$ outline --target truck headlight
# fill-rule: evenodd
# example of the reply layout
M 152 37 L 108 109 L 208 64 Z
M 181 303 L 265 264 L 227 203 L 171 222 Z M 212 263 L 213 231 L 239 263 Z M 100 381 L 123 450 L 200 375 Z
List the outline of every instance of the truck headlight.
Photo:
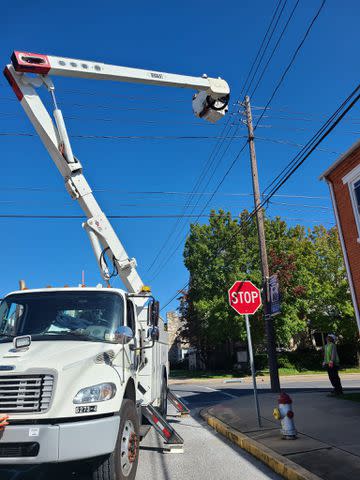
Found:
M 100 402 L 112 399 L 116 393 L 116 386 L 112 383 L 101 383 L 103 384 L 94 385 L 80 390 L 73 399 L 73 403 L 77 404 Z

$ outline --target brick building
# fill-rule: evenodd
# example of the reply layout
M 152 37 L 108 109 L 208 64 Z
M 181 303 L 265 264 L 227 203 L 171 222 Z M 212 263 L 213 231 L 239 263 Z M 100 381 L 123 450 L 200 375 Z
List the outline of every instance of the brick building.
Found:
M 360 139 L 332 165 L 322 174 L 321 179 L 325 179 L 329 186 L 337 224 L 340 240 L 345 262 L 357 323 L 360 331 Z
M 169 360 L 171 364 L 175 364 L 181 362 L 184 358 L 188 350 L 188 345 L 184 344 L 180 336 L 182 325 L 182 323 L 179 315 L 176 311 L 167 312 L 167 330 L 168 334 L 169 354 Z

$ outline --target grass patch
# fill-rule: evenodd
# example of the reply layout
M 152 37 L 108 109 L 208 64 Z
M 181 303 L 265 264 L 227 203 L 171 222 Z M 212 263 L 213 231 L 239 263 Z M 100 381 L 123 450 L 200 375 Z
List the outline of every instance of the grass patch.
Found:
M 279 368 L 279 374 L 282 375 L 307 375 L 322 374 L 326 373 L 326 369 L 312 370 L 299 370 L 295 368 Z M 358 368 L 347 368 L 349 369 L 344 369 L 340 370 L 340 376 L 341 374 L 342 373 L 360 373 L 360 369 Z
M 340 373 L 360 373 L 360 368 L 355 368 L 355 367 L 353 368 L 348 368 L 340 370 Z
M 192 370 L 194 371 L 184 370 L 170 370 L 170 378 L 173 379 L 219 379 L 234 378 L 238 378 L 245 375 L 244 374 L 227 372 L 223 371 L 198 371 Z

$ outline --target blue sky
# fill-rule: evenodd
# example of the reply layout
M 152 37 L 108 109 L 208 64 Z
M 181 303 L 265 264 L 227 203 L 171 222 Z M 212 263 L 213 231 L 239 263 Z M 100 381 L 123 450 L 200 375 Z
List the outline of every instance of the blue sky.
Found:
M 1 18 L 1 61 L 5 65 L 14 49 L 107 62 L 115 64 L 193 75 L 222 76 L 231 85 L 232 135 L 241 119 L 235 104 L 277 2 L 268 0 L 175 2 L 126 2 L 64 1 L 53 4 L 40 0 L 32 3 L 16 0 L 4 6 Z M 191 110 L 191 91 L 136 85 L 56 78 L 57 96 L 72 138 L 73 150 L 82 163 L 85 175 L 93 188 L 102 207 L 108 215 L 180 215 L 189 196 L 182 193 L 148 194 L 133 192 L 191 192 L 218 141 L 224 124 L 211 125 L 195 118 Z M 298 151 L 298 147 L 284 143 L 304 144 L 358 83 L 359 74 L 358 51 L 358 22 L 360 7 L 356 0 L 328 0 L 290 72 L 258 129 L 257 152 L 262 190 Z M 79 283 L 84 268 L 88 285 L 95 285 L 100 279 L 95 260 L 80 220 L 0 219 L 1 230 L 0 243 L 1 260 L 0 295 L 17 288 L 19 278 L 24 278 L 30 287 Z M 1 179 L 0 190 L 0 214 L 81 214 L 79 207 L 68 196 L 64 189 L 61 177 L 37 137 L 0 136 Z M 162 219 L 114 219 L 113 224 L 129 254 L 137 258 L 140 273 L 146 284 L 157 274 L 150 283 L 163 304 L 189 279 L 182 262 L 182 238 L 186 234 L 190 220 Z M 270 215 L 282 215 L 291 223 L 301 223 L 309 227 L 321 222 L 328 226 L 334 225 L 328 190 L 317 178 L 339 155 L 358 139 L 360 128 L 360 113 L 358 105 L 322 145 L 325 150 L 316 152 L 281 190 L 282 195 L 303 195 L 317 198 L 277 197 L 269 210 Z M 300 0 L 287 32 L 252 101 L 255 107 L 264 106 L 320 3 L 315 0 Z M 249 160 L 246 148 L 208 208 L 224 208 L 236 215 L 245 207 L 251 210 Z M 4 79 L 0 83 L 0 133 L 32 132 L 32 127 Z M 213 191 L 245 140 L 237 137 L 222 158 L 221 150 L 216 160 L 222 159 L 205 191 Z M 77 139 L 77 135 L 118 136 L 205 137 L 211 138 L 111 139 Z M 153 268 L 148 269 L 162 245 L 176 225 L 177 229 Z M 209 196 L 203 195 L 196 207 L 193 199 L 187 212 L 199 213 Z M 295 0 L 287 0 L 279 31 L 295 4 Z M 208 176 L 203 178 L 201 193 L 212 171 L 206 168 Z M 242 137 L 247 133 L 242 125 L 235 135 Z M 177 307 L 174 301 L 168 308 Z M 113 286 L 121 286 L 117 279 Z

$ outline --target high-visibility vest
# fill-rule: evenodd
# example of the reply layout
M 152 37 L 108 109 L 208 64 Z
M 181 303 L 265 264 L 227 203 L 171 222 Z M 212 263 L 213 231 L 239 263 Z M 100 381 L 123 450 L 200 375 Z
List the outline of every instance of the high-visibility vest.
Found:
M 332 343 L 327 343 L 325 346 L 325 355 L 324 360 L 326 364 L 329 364 L 330 361 L 333 361 L 335 365 L 339 365 L 339 357 L 337 352 L 336 345 Z

